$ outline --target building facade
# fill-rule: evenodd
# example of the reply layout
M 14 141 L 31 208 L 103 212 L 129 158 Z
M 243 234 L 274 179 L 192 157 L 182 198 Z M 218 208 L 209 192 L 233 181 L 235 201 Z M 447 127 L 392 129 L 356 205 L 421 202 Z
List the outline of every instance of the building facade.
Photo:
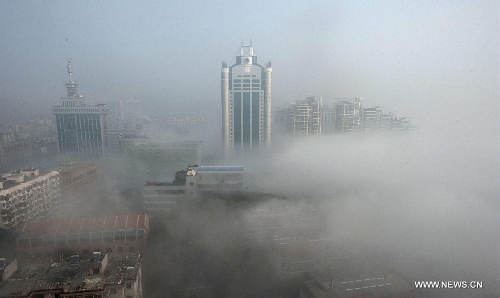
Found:
M 61 218 L 56 220 L 38 221 L 29 221 L 24 224 L 16 240 L 18 249 L 39 260 L 45 261 L 59 257 L 54 253 L 58 247 L 68 247 L 79 253 L 98 251 L 104 251 L 111 254 L 121 254 L 140 251 L 146 249 L 146 243 L 149 232 L 149 219 L 148 215 L 142 214 L 132 214 L 128 215 L 120 215 L 78 218 Z
M 59 153 L 63 155 L 77 155 L 83 158 L 95 158 L 103 155 L 108 147 L 108 136 L 107 117 L 108 109 L 106 104 L 86 105 L 83 96 L 77 94 L 77 84 L 73 81 L 72 76 L 73 71 L 71 62 L 68 62 L 68 67 L 69 81 L 65 84 L 67 91 L 67 96 L 61 98 L 61 104 L 53 107 L 53 113 L 56 117 L 56 123 Z
M 222 62 L 221 79 L 222 121 L 222 136 L 224 151 L 226 155 L 238 152 L 250 151 L 270 145 L 271 141 L 271 120 L 272 84 L 272 71 L 271 62 L 268 62 L 265 67 L 259 64 L 257 58 L 254 54 L 251 41 L 249 46 L 241 45 L 240 52 L 236 59 L 236 63 L 229 67 L 226 62 Z
M 277 123 L 282 131 L 283 131 L 287 134 L 291 134 L 295 136 L 322 134 L 322 97 L 314 97 L 308 97 L 304 100 L 298 100 L 291 104 L 276 109 L 275 117 Z
M 42 219 L 58 211 L 61 204 L 60 179 L 59 172 L 53 171 L 40 175 L 38 170 L 31 169 L 27 170 L 20 170 L 13 173 L 4 174 L 0 183 L 0 228 L 7 229 L 12 229 L 17 227 L 29 220 Z
M 168 212 L 178 204 L 188 199 L 195 198 L 205 192 L 234 192 L 243 190 L 244 186 L 243 182 L 244 168 L 237 166 L 201 166 L 195 165 L 189 167 L 185 170 L 176 172 L 174 181 L 170 182 L 165 182 L 147 181 L 143 187 L 144 207 L 145 211 L 149 214 Z
M 135 133 L 138 129 L 138 125 L 146 119 L 143 115 L 139 100 L 129 99 L 127 100 L 123 100 L 106 102 L 108 109 L 108 128 L 110 132 Z
M 97 164 L 93 162 L 62 162 L 55 168 L 60 174 L 60 178 L 61 192 L 64 194 L 68 194 L 76 192 L 83 192 L 96 185 L 97 179 Z

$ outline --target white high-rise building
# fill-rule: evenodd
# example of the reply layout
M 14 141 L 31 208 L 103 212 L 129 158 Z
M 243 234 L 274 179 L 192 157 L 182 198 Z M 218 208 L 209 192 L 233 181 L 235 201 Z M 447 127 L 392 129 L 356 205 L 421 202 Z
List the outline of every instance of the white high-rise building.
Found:
M 222 136 L 224 149 L 226 156 L 238 152 L 252 151 L 256 149 L 269 146 L 271 142 L 271 130 L 272 72 L 271 62 L 267 62 L 265 67 L 259 64 L 257 58 L 254 53 L 251 41 L 249 46 L 241 44 L 240 52 L 236 59 L 236 63 L 229 67 L 226 62 L 222 62 L 221 79 L 222 123 Z

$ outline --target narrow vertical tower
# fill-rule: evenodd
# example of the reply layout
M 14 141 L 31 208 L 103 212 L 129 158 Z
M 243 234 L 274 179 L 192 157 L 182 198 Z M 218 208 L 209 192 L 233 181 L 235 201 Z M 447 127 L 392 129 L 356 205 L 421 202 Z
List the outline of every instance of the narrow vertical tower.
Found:
M 73 69 L 71 62 L 72 61 L 68 61 L 67 70 L 69 78 L 69 80 L 66 84 L 65 82 L 65 86 L 67 89 L 67 97 L 69 98 L 73 98 L 77 96 L 77 92 L 76 87 L 77 89 L 77 84 L 73 81 L 72 77 Z
M 226 62 L 222 62 L 221 79 L 221 97 L 222 103 L 221 101 L 222 107 L 222 133 L 223 149 L 226 155 L 230 149 L 230 130 L 229 107 L 229 69 Z
M 239 54 L 236 58 L 236 63 L 229 67 L 223 61 L 221 73 L 222 130 L 222 139 L 226 158 L 234 153 L 239 155 L 259 150 L 259 149 L 269 147 L 271 140 L 271 130 L 272 116 L 271 109 L 272 87 L 272 69 L 269 61 L 265 68 L 259 64 L 250 40 L 250 45 L 241 44 Z
M 271 62 L 266 63 L 264 83 L 265 84 L 264 88 L 265 98 L 265 121 L 264 125 L 265 129 L 265 143 L 269 149 L 271 142 L 271 136 L 272 114 L 271 110 L 272 98 L 272 71 Z

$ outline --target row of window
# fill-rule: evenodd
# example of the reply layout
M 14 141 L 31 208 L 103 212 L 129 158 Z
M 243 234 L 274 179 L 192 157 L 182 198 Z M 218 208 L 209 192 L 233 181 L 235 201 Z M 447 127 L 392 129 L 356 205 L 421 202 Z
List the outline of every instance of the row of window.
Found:
M 99 109 L 55 109 L 55 112 L 59 112 L 60 113 L 64 112 L 69 113 L 94 113 L 103 112 L 103 110 Z
M 234 78 L 233 83 L 251 83 L 249 82 L 256 83 L 260 83 L 260 79 L 251 79 L 253 80 L 247 79 L 235 79 Z
M 116 252 L 120 254 L 126 252 L 127 249 L 129 253 L 135 253 L 138 251 L 135 246 L 128 246 L 128 248 L 119 246 Z M 37 252 L 34 254 L 35 258 L 48 257 L 48 258 L 53 257 L 53 251 L 49 251 L 42 254 L 42 252 Z M 103 250 L 100 248 L 94 248 L 94 252 L 101 252 L 105 251 L 107 253 L 113 253 L 113 249 L 109 247 L 108 247 Z M 83 249 L 82 251 L 84 254 L 89 252 L 88 251 L 87 249 Z

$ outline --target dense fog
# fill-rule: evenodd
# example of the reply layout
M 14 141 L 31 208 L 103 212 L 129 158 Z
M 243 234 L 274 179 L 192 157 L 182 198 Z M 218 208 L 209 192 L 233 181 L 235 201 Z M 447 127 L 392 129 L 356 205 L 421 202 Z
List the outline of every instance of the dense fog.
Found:
M 400 275 L 414 288 L 414 281 L 483 281 L 483 290 L 421 289 L 418 297 L 498 297 L 500 293 L 500 74 L 498 1 L 457 1 L 448 2 L 346 1 L 233 3 L 226 1 L 168 3 L 112 2 L 0 2 L 0 33 L 4 42 L 0 48 L 0 158 L 4 153 L 3 144 L 19 141 L 39 143 L 25 152 L 20 149 L 11 150 L 17 158 L 0 159 L 2 173 L 23 167 L 68 161 L 57 153 L 55 117 L 50 108 L 60 103 L 68 76 L 65 68 L 69 60 L 74 66 L 73 78 L 86 105 L 129 99 L 139 101 L 142 109 L 140 138 L 147 137 L 148 145 L 165 146 L 182 142 L 201 142 L 201 154 L 191 162 L 165 154 L 158 158 L 123 150 L 110 150 L 98 160 L 98 182 L 84 192 L 65 194 L 58 216 L 69 217 L 116 214 L 139 214 L 145 212 L 143 187 L 147 181 L 172 182 L 177 172 L 191 164 L 244 166 L 244 189 L 235 193 L 211 193 L 178 203 L 169 213 L 151 217 L 151 232 L 144 255 L 144 297 L 298 297 L 299 287 L 309 276 L 282 277 L 274 243 L 262 235 L 261 214 L 276 212 L 285 219 L 299 218 L 306 213 L 304 232 L 293 225 L 293 235 L 312 234 L 319 239 L 335 239 L 340 251 L 348 251 L 351 258 L 373 263 Z M 272 110 L 307 96 L 322 96 L 325 108 L 340 98 L 363 98 L 363 107 L 376 107 L 411 120 L 411 129 L 363 131 L 296 137 L 282 133 L 273 119 L 271 147 L 247 154 L 223 155 L 220 62 L 225 61 L 232 65 L 241 45 L 250 39 L 260 63 L 273 62 Z M 9 254 L 24 260 L 27 256 L 14 250 L 16 231 L 0 231 L 0 257 Z M 39 144 L 51 141 L 55 149 L 51 154 L 41 153 Z

